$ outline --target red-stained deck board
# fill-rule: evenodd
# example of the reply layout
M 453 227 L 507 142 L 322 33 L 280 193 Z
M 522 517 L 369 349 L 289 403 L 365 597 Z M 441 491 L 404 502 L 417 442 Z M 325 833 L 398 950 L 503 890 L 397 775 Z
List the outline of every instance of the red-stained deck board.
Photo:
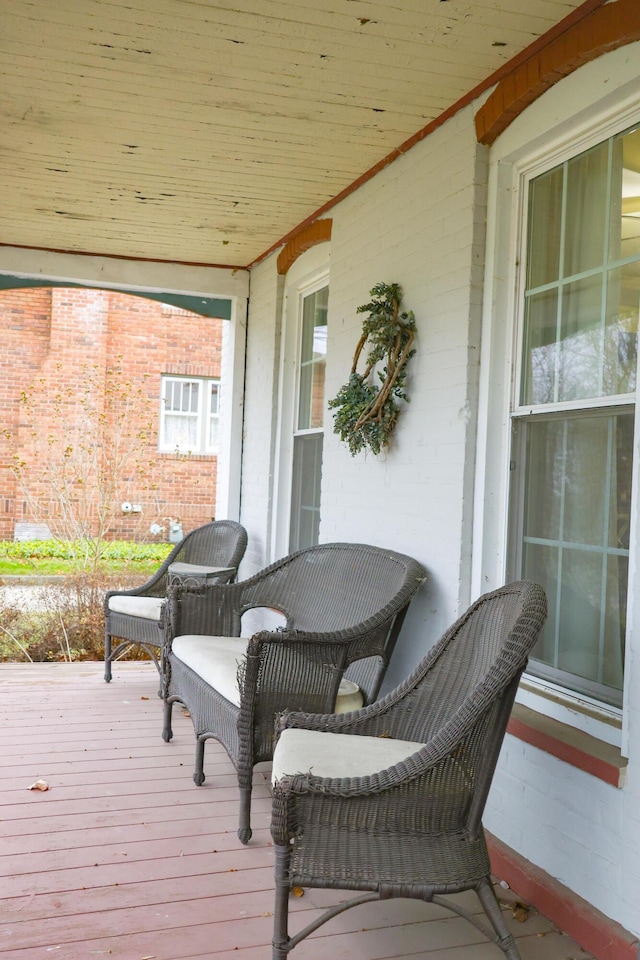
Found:
M 101 663 L 0 665 L 0 955 L 3 960 L 144 960 L 270 960 L 273 910 L 273 849 L 268 828 L 270 812 L 268 765 L 261 766 L 254 776 L 253 839 L 247 847 L 237 841 L 237 784 L 234 769 L 223 748 L 209 740 L 205 754 L 206 783 L 200 788 L 193 784 L 194 739 L 191 720 L 174 707 L 172 743 L 161 741 L 162 705 L 157 696 L 157 674 L 151 664 L 117 664 L 111 685 L 103 682 Z M 467 923 L 437 907 L 411 901 L 390 901 L 367 905 L 341 915 L 296 948 L 291 960 L 499 960 L 500 952 Z M 525 960 L 564 960 L 571 943 L 534 911 L 524 925 L 511 921 Z M 292 926 L 296 928 L 338 897 L 334 891 L 308 891 L 302 899 L 292 899 Z M 43 793 L 26 789 L 37 778 L 47 779 L 51 789 Z M 472 895 L 464 895 L 468 908 L 477 909 Z

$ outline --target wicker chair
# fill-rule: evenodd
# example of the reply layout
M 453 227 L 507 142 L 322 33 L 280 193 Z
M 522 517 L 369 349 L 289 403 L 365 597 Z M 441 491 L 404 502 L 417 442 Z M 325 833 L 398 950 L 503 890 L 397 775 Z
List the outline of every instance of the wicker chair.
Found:
M 287 707 L 323 713 L 334 709 L 343 675 L 359 688 L 358 705 L 375 701 L 409 603 L 426 575 L 418 562 L 392 551 L 368 545 L 331 543 L 308 548 L 281 559 L 245 582 L 197 589 L 178 587 L 170 592 L 163 667 L 165 710 L 163 736 L 166 742 L 172 738 L 171 721 L 172 704 L 178 700 L 188 708 L 197 738 L 194 780 L 199 786 L 204 780 L 204 742 L 210 737 L 222 742 L 237 770 L 240 793 L 239 839 L 246 844 L 251 837 L 250 812 L 253 766 L 272 757 L 275 716 Z M 250 638 L 241 637 L 241 616 L 256 607 L 279 611 L 285 623 L 277 629 L 261 630 Z
M 516 582 L 480 598 L 444 635 L 407 680 L 377 703 L 345 716 L 284 713 L 278 723 L 278 738 L 273 760 L 273 806 L 271 832 L 276 848 L 273 960 L 283 960 L 302 939 L 343 910 L 367 901 L 395 897 L 414 898 L 436 903 L 464 916 L 502 949 L 508 960 L 520 960 L 519 952 L 502 916 L 490 881 L 490 866 L 481 818 L 522 669 L 547 615 L 543 588 L 529 582 Z M 334 906 L 292 937 L 288 931 L 288 897 L 293 886 L 360 891 L 360 895 Z M 475 889 L 492 930 L 456 903 L 441 895 Z
M 110 682 L 112 675 L 112 662 L 120 657 L 129 647 L 137 645 L 145 650 L 161 672 L 160 653 L 163 641 L 162 610 L 166 601 L 169 565 L 183 563 L 230 568 L 229 572 L 220 573 L 220 582 L 232 580 L 246 550 L 247 536 L 245 529 L 234 521 L 222 520 L 209 523 L 193 530 L 174 548 L 153 576 L 142 585 L 129 590 L 109 591 L 105 597 L 105 681 Z M 111 638 L 121 638 L 115 647 Z

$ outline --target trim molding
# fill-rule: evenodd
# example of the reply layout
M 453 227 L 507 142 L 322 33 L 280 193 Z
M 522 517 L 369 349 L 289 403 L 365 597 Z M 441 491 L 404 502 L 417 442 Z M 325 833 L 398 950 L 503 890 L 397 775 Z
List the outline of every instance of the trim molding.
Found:
M 486 836 L 493 871 L 501 880 L 505 880 L 514 891 L 599 960 L 640 960 L 640 941 L 619 924 L 599 911 L 589 903 L 538 867 L 527 860 L 488 832 Z
M 496 88 L 478 111 L 475 118 L 477 139 L 482 144 L 491 145 L 516 117 L 553 85 L 583 65 L 603 54 L 640 39 L 640 3 L 636 0 L 615 0 L 592 12 L 581 21 L 572 25 L 544 48 L 537 51 L 499 82 Z
M 318 220 L 307 226 L 294 236 L 285 246 L 279 255 L 277 261 L 277 274 L 282 275 L 286 274 L 294 262 L 305 252 L 313 246 L 331 239 L 332 225 L 332 218 Z
M 515 704 L 507 727 L 507 733 L 617 788 L 624 786 L 627 764 L 627 760 L 623 758 L 619 749 L 590 735 L 537 712 L 521 704 Z

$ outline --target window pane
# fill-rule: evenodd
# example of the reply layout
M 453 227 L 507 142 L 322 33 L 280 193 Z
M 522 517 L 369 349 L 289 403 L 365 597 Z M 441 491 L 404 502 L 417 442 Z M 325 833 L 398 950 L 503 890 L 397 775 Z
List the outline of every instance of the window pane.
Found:
M 208 443 L 208 452 L 217 452 L 219 447 L 219 439 L 220 427 L 218 417 L 212 417 L 209 422 Z
M 526 477 L 526 487 L 525 496 L 526 512 L 524 526 L 527 537 L 536 538 L 540 540 L 555 540 L 559 539 L 561 516 L 561 493 L 565 469 L 565 434 L 563 421 L 548 420 L 539 422 L 527 430 Z
M 219 444 L 219 430 L 220 426 L 218 413 L 219 405 L 219 385 L 212 382 L 209 386 L 209 392 L 210 396 L 209 403 L 209 410 L 207 432 L 207 452 L 212 453 L 217 453 Z
M 547 620 L 532 651 L 531 657 L 541 663 L 551 666 L 555 666 L 558 660 L 556 647 L 557 629 L 557 617 L 558 597 L 557 593 L 558 571 L 558 553 L 557 549 L 534 543 L 526 543 L 524 547 L 523 560 L 523 576 L 543 586 L 546 592 L 548 613 Z
M 637 351 L 638 341 L 638 317 L 640 301 L 640 261 L 635 261 L 621 268 L 609 271 L 607 283 L 607 301 L 605 343 L 604 393 L 608 395 L 631 392 L 636 388 Z
M 564 272 L 565 278 L 599 266 L 604 262 L 606 232 L 605 228 L 608 196 L 608 142 L 584 153 L 567 164 L 566 214 L 565 225 Z
M 563 501 L 563 540 L 574 543 L 603 544 L 607 542 L 606 532 L 603 526 L 605 519 L 605 499 L 606 467 L 609 453 L 608 448 L 611 420 L 607 417 L 589 417 L 566 421 L 564 425 L 565 449 L 562 463 L 563 470 L 557 474 L 558 499 Z
M 598 416 L 588 411 L 577 416 L 534 421 L 518 426 L 527 432 L 524 497 L 522 559 L 521 576 L 539 581 L 547 592 L 550 615 L 544 631 L 532 657 L 572 678 L 571 687 L 597 695 L 609 702 L 617 702 L 622 685 L 622 652 L 624 647 L 633 446 L 633 414 L 623 412 Z
M 184 384 L 183 389 L 183 402 L 182 409 L 192 413 L 197 413 L 199 406 L 199 395 L 200 383 L 193 381 Z
M 528 241 L 529 259 L 527 284 L 528 288 L 533 288 L 558 280 L 562 207 L 562 193 L 563 175 L 562 168 L 557 168 L 551 172 L 537 178 L 531 185 L 529 205 L 529 236 Z
M 611 219 L 610 259 L 614 260 L 640 256 L 640 129 L 613 139 L 614 177 L 612 188 Z
M 180 409 L 180 395 L 179 390 L 180 384 L 173 381 L 167 381 L 165 384 L 165 403 L 166 409 L 172 411 Z
M 299 397 L 297 429 L 321 428 L 323 424 L 324 408 L 324 392 L 327 340 L 327 322 L 328 286 L 304 298 L 303 310 Z
M 314 545 L 318 542 L 319 530 L 323 435 L 318 433 L 294 437 L 294 461 L 292 491 L 290 536 L 290 550 L 293 551 Z
M 567 549 L 562 554 L 562 573 L 560 582 L 561 596 L 559 629 L 560 635 L 558 666 L 563 670 L 589 680 L 598 681 L 600 673 L 600 637 L 602 594 L 602 555 L 584 551 Z
M 163 446 L 173 450 L 179 450 L 183 452 L 194 452 L 198 450 L 197 435 L 197 419 L 190 417 L 170 415 L 166 415 L 164 419 L 164 441 Z
M 558 400 L 571 400 L 602 395 L 601 377 L 603 348 L 601 323 L 602 309 L 602 274 L 568 284 L 563 289 Z
M 210 386 L 210 412 L 213 416 L 218 414 L 219 400 L 219 388 L 218 384 L 213 384 L 213 382 Z
M 556 381 L 556 365 L 558 352 L 557 343 L 557 288 L 528 297 L 526 304 L 525 334 L 526 338 L 524 357 L 525 365 L 523 380 L 523 403 L 543 404 L 554 402 Z

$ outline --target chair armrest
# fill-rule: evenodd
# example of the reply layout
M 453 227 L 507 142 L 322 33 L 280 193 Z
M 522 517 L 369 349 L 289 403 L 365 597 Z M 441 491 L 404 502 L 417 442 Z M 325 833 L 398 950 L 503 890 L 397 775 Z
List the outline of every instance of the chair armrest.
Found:
M 331 778 L 314 775 L 312 750 L 305 752 L 305 764 L 308 758 L 309 770 L 275 780 L 272 786 L 272 836 L 276 844 L 286 846 L 299 829 L 304 834 L 306 825 L 331 822 L 337 831 L 352 829 L 357 821 L 357 830 L 372 835 L 415 835 L 424 832 L 430 835 L 466 829 L 475 786 L 464 760 L 456 751 L 445 751 L 433 741 L 403 756 L 399 761 L 367 775 Z
M 142 584 L 132 588 L 127 589 L 109 590 L 105 595 L 105 609 L 107 609 L 109 599 L 114 596 L 144 596 L 166 576 L 166 569 L 159 569 L 154 575 Z M 164 592 L 163 592 L 148 595 L 157 596 L 162 596 Z
M 166 640 L 170 643 L 172 637 L 186 634 L 220 636 L 240 636 L 242 584 L 232 583 L 186 584 L 176 583 L 168 587 L 163 622 Z

